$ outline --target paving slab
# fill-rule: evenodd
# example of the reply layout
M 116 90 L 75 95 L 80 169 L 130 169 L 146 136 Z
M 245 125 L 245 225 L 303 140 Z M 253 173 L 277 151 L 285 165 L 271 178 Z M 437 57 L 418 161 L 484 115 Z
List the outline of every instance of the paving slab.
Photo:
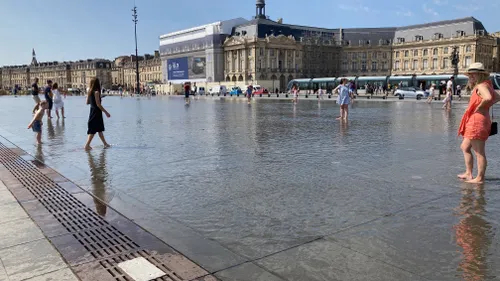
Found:
M 426 280 L 420 276 L 375 260 L 356 252 L 343 247 L 334 242 L 325 240 L 319 240 L 271 256 L 255 262 L 273 273 L 289 281 L 365 281 L 399 281 L 404 280 L 421 281 Z
M 0 206 L 10 203 L 16 203 L 17 201 L 10 191 L 7 188 L 3 183 L 3 182 L 0 181 Z
M 17 220 L 29 217 L 28 216 L 21 206 L 16 202 L 12 202 L 14 203 L 0 205 L 1 212 L 0 213 L 0 224 L 5 223 L 16 220 Z
M 66 268 L 45 274 L 27 279 L 23 280 L 24 281 L 79 281 L 79 280 L 69 268 Z
M 43 239 L 44 237 L 42 233 L 35 223 L 29 218 L 24 218 L 17 220 L 8 222 L 0 224 L 0 249 L 2 249 L 16 245 L 37 240 L 39 239 Z
M 19 281 L 43 274 L 52 272 L 67 267 L 66 263 L 64 262 L 59 254 L 47 240 L 43 239 L 1 250 L 0 251 L 0 258 L 4 265 L 10 281 Z
M 216 277 L 223 281 L 283 281 L 285 280 L 273 274 L 254 264 L 254 263 L 249 262 L 241 265 L 230 268 L 222 271 L 215 274 Z
M 7 275 L 7 274 L 4 267 L 2 262 L 0 258 L 0 281 L 9 281 Z

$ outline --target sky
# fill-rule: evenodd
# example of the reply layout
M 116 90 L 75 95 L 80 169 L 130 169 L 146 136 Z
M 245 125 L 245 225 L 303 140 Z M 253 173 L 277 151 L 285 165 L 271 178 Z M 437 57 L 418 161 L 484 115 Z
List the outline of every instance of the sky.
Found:
M 117 56 L 135 54 L 134 27 L 131 10 L 134 5 L 134 0 L 0 0 L 0 66 L 28 64 L 31 62 L 31 51 L 35 49 L 38 61 L 65 61 L 92 58 L 103 58 L 112 60 Z M 500 0 L 343 0 L 266 0 L 266 13 L 273 20 L 283 18 L 284 23 L 331 28 L 368 27 L 387 27 L 408 25 L 473 16 L 483 23 L 488 32 L 500 31 L 500 22 L 497 15 L 500 10 Z M 250 19 L 255 15 L 255 0 L 135 0 L 139 20 L 137 28 L 139 54 L 154 53 L 159 47 L 159 36 L 167 33 L 223 20 L 239 17 Z

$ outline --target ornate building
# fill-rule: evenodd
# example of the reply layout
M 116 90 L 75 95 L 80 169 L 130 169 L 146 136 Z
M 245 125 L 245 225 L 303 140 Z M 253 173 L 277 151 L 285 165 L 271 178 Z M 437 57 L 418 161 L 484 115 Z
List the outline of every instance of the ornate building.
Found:
M 162 65 L 159 51 L 156 51 L 154 56 L 147 54 L 138 58 L 134 56 L 126 57 L 120 57 L 115 60 L 115 66 L 116 68 L 113 75 L 116 78 L 122 78 L 123 80 L 116 79 L 117 83 L 113 82 L 114 85 L 119 86 L 124 86 L 127 88 L 135 88 L 136 82 L 136 60 L 139 59 L 139 79 L 141 86 L 148 84 L 158 84 L 162 82 Z
M 70 83 L 72 88 L 86 89 L 89 85 L 90 82 L 93 77 L 97 77 L 100 81 L 103 88 L 109 89 L 111 86 L 111 63 L 109 60 L 101 59 L 88 59 L 86 60 L 82 60 L 75 62 L 70 63 L 71 76 Z
M 272 80 L 275 86 L 282 85 L 297 76 L 299 69 L 302 69 L 303 46 L 297 42 L 293 37 L 287 37 L 283 35 L 262 38 L 242 36 L 230 37 L 224 42 L 225 64 L 225 82 L 244 82 L 248 84 L 264 80 Z
M 454 70 L 451 61 L 451 57 L 454 47 L 457 48 L 460 60 L 459 65 L 459 72 L 464 73 L 470 64 L 477 61 L 482 62 L 489 71 L 498 71 L 498 38 L 488 34 L 482 23 L 473 17 L 454 20 L 437 22 L 426 24 L 403 27 L 397 29 L 394 42 L 392 45 L 393 64 L 392 69 L 392 75 L 408 75 L 419 74 L 423 75 L 448 74 L 452 74 Z

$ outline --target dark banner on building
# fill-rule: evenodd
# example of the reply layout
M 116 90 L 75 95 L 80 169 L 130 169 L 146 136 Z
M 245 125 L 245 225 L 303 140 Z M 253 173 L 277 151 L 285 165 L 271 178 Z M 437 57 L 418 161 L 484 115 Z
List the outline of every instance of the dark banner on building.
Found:
M 202 79 L 206 78 L 206 58 L 198 56 L 193 56 L 191 57 L 186 57 L 170 59 L 167 60 L 168 80 L 181 80 L 198 79 Z

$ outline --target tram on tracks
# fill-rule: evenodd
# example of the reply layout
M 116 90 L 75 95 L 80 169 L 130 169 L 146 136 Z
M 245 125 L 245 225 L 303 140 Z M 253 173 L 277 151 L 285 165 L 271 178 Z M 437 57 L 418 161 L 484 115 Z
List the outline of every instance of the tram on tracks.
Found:
M 438 85 L 442 82 L 447 82 L 452 75 L 413 75 L 411 76 L 363 76 L 341 77 L 309 78 L 297 79 L 291 80 L 288 84 L 287 89 L 289 92 L 293 85 L 297 85 L 301 91 L 306 91 L 315 92 L 320 88 L 326 90 L 329 94 L 340 83 L 340 79 L 345 78 L 355 83 L 357 89 L 359 94 L 365 94 L 367 85 L 378 86 L 385 86 L 392 85 L 391 89 L 402 83 L 404 87 L 411 87 L 428 89 L 432 83 Z M 500 73 L 491 73 L 490 78 L 493 83 L 495 90 L 500 90 Z M 455 78 L 455 83 L 464 89 L 468 81 L 468 77 L 464 75 L 457 75 Z

